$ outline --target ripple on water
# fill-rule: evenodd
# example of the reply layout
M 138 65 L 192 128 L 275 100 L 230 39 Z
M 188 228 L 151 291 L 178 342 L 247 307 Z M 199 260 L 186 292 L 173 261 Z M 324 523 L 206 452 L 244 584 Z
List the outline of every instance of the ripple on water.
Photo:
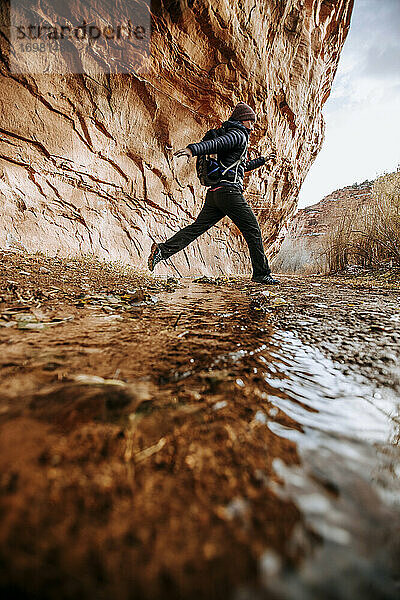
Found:
M 398 562 L 400 550 L 397 540 L 400 525 L 399 442 L 399 395 L 394 389 L 378 387 L 360 376 L 344 375 L 339 364 L 324 357 L 318 349 L 304 345 L 292 332 L 277 332 L 270 339 L 272 350 L 264 361 L 264 378 L 268 392 L 268 400 L 273 406 L 288 415 L 302 430 L 275 422 L 270 408 L 266 425 L 274 433 L 296 443 L 301 465 L 287 466 L 280 459 L 275 459 L 273 465 L 283 484 L 270 483 L 277 495 L 295 502 L 303 516 L 304 524 L 302 533 L 296 532 L 289 544 L 303 544 L 308 537 L 307 547 L 313 546 L 313 553 L 301 552 L 307 556 L 298 569 L 289 570 L 273 569 L 268 578 L 262 577 L 263 587 L 278 598 L 305 600 L 331 597 L 339 600 L 400 598 Z M 317 534 L 322 542 L 310 541 L 310 532 Z M 265 561 L 261 556 L 260 573 L 265 572 Z

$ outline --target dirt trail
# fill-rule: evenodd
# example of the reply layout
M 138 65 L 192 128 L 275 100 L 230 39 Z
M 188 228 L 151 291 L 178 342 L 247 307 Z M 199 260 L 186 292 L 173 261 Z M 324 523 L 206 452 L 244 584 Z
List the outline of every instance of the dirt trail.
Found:
M 274 344 L 269 336 L 277 328 L 294 331 L 348 366 L 398 385 L 397 363 L 399 352 L 398 290 L 359 290 L 346 283 L 320 278 L 283 278 L 283 284 L 270 295 L 244 278 L 195 283 L 191 280 L 158 280 L 124 268 L 91 261 L 66 261 L 3 252 L 1 290 L 0 479 L 2 521 L 0 527 L 0 588 L 6 597 L 35 598 L 197 598 L 223 598 L 240 585 L 256 585 L 260 561 L 271 550 L 282 556 L 289 567 L 302 561 L 302 552 L 290 542 L 302 518 L 295 504 L 276 495 L 273 485 L 279 482 L 272 460 L 281 458 L 287 466 L 300 463 L 295 443 L 274 434 L 265 424 L 266 416 L 281 426 L 301 428 L 269 401 L 269 395 L 286 397 L 267 381 L 273 370 Z M 373 349 L 376 364 L 368 364 Z

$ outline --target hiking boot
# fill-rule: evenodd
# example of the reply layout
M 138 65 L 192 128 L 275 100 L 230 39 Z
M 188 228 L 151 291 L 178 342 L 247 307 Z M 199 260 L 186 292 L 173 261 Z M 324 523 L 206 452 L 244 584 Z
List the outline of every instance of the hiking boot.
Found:
M 255 282 L 264 284 L 269 285 L 278 284 L 281 282 L 278 280 L 273 278 L 272 275 L 267 275 L 260 277 L 252 278 L 252 281 Z
M 153 242 L 148 260 L 148 267 L 150 271 L 153 271 L 157 263 L 164 259 L 163 258 L 161 251 L 156 242 Z

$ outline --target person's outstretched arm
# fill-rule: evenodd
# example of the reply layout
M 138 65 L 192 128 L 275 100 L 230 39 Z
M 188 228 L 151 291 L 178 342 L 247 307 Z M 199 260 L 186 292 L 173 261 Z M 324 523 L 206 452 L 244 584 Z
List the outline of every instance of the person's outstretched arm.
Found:
M 229 150 L 239 146 L 244 146 L 247 140 L 246 139 L 244 133 L 236 130 L 232 130 L 214 139 L 210 140 L 201 141 L 197 143 L 189 144 L 186 148 L 173 153 L 177 156 L 188 156 L 188 160 L 192 156 L 198 156 L 208 154 L 214 154 L 222 150 Z
M 244 146 L 247 140 L 244 133 L 243 133 L 234 129 L 214 139 L 202 141 L 198 142 L 199 143 L 188 144 L 187 148 L 191 149 L 193 157 L 207 154 L 214 154 L 222 150 L 229 150 L 239 146 Z
M 244 171 L 246 172 L 251 171 L 264 165 L 266 161 L 266 158 L 262 156 L 246 161 L 244 165 Z
M 276 157 L 274 153 L 273 153 L 266 157 L 261 156 L 247 161 L 244 166 L 244 171 L 247 172 L 253 170 L 262 166 L 268 161 L 272 160 L 276 161 Z

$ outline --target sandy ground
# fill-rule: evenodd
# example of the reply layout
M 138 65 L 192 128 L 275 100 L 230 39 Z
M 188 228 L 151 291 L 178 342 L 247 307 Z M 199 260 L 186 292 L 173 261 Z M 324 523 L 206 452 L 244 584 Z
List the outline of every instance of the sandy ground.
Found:
M 243 278 L 198 281 L 155 278 L 120 265 L 87 260 L 65 260 L 2 251 L 0 321 L 1 366 L 0 401 L 0 588 L 4 597 L 76 599 L 226 598 L 240 584 L 256 585 L 260 558 L 272 549 L 292 565 L 302 560 L 301 552 L 289 543 L 293 532 L 301 517 L 296 507 L 275 495 L 272 483 L 278 480 L 271 463 L 278 456 L 288 465 L 299 462 L 295 444 L 273 434 L 258 417 L 260 409 L 280 424 L 295 426 L 286 415 L 270 405 L 264 376 L 266 349 L 262 360 L 254 352 L 275 328 L 295 331 L 303 341 L 317 346 L 347 369 L 399 386 L 399 290 L 368 282 L 316 277 L 283 277 L 279 288 L 263 288 Z

